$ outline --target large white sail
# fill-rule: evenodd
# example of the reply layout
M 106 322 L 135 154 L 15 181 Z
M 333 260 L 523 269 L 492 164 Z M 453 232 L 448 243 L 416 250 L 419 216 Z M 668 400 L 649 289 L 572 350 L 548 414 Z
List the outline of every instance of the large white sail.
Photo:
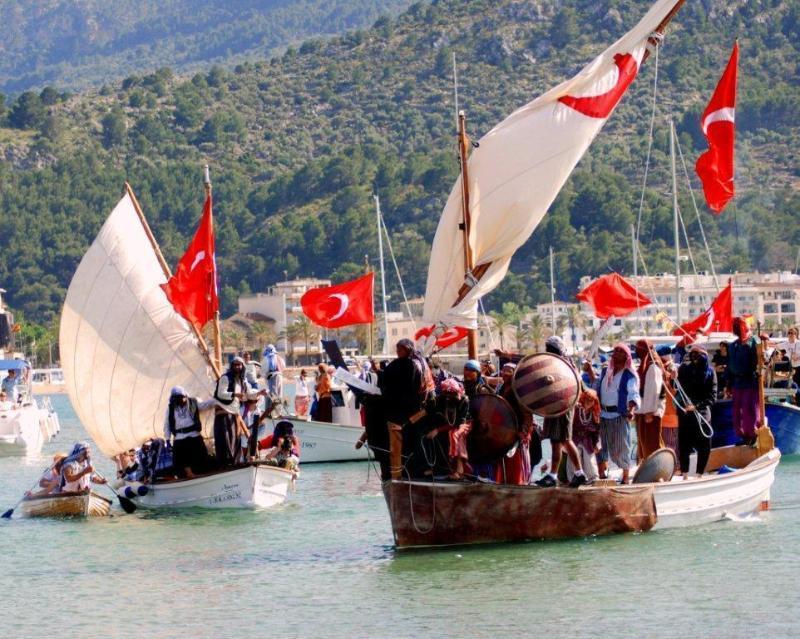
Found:
M 138 446 L 147 438 L 163 436 L 164 417 L 171 386 L 182 385 L 190 395 L 206 398 L 213 386 L 205 360 L 186 321 L 174 311 L 160 286 L 167 280 L 127 193 L 116 206 L 82 260 L 70 284 L 62 313 L 60 328 L 60 352 L 68 394 L 79 419 L 102 452 L 111 456 Z
M 513 254 L 530 236 L 634 77 L 643 59 L 649 39 L 681 2 L 674 0 L 659 0 L 637 25 L 571 79 L 559 85 L 516 111 L 484 136 L 468 160 L 471 222 L 469 240 L 473 258 L 473 274 L 485 270 L 468 292 L 460 291 L 467 283 L 464 266 L 464 238 L 459 226 L 462 220 L 461 177 L 455 184 L 444 209 L 433 243 L 425 298 L 424 319 L 430 323 L 476 327 L 478 300 L 496 287 L 506 274 Z

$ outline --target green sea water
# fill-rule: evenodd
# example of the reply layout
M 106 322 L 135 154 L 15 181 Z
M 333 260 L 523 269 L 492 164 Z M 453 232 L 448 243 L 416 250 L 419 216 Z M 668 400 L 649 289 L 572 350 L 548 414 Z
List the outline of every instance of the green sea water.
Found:
M 800 458 L 781 461 L 772 495 L 772 510 L 748 521 L 731 521 L 697 528 L 579 540 L 409 552 L 394 552 L 387 511 L 375 472 L 365 463 L 307 465 L 287 504 L 269 511 L 124 514 L 116 505 L 110 518 L 88 521 L 0 520 L 0 637 L 112 637 L 140 639 L 254 637 L 681 637 L 747 638 L 800 637 Z M 10 508 L 35 480 L 53 452 L 68 449 L 84 432 L 64 397 L 53 401 L 62 419 L 62 433 L 35 459 L 0 457 L 0 509 Z M 111 475 L 111 464 L 99 463 L 100 469 Z

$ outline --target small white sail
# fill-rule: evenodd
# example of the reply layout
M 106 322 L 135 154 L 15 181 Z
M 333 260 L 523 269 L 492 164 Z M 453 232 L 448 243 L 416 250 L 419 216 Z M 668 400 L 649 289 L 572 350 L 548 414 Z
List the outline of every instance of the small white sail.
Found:
M 650 37 L 679 3 L 675 0 L 659 0 L 637 25 L 571 79 L 559 85 L 516 111 L 484 136 L 468 160 L 471 221 L 469 241 L 473 257 L 473 273 L 481 266 L 489 268 L 459 302 L 459 291 L 465 283 L 463 248 L 461 178 L 454 186 L 445 207 L 433 242 L 423 314 L 427 323 L 476 327 L 478 300 L 496 287 L 505 275 L 514 252 L 529 238 L 591 142 L 599 131 L 638 70 Z
M 111 456 L 138 446 L 147 438 L 163 436 L 164 418 L 171 386 L 182 385 L 190 396 L 208 397 L 213 385 L 204 359 L 187 322 L 174 311 L 160 286 L 166 279 L 129 196 L 125 194 L 114 209 L 79 265 L 68 290 L 60 322 L 60 350 L 67 390 L 76 413 L 89 434 L 103 453 Z

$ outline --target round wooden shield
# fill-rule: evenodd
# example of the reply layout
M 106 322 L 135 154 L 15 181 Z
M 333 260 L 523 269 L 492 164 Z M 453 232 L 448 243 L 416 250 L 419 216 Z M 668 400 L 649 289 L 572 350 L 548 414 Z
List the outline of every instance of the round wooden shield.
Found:
M 470 401 L 470 414 L 472 418 L 472 427 L 467 440 L 467 448 L 470 462 L 477 464 L 490 463 L 502 458 L 518 441 L 518 426 L 516 416 L 508 402 L 501 397 L 493 395 L 478 395 Z
M 512 388 L 520 403 L 535 414 L 544 417 L 556 417 L 567 413 L 576 403 L 580 393 L 581 382 L 577 371 L 567 359 L 551 353 L 535 353 L 527 356 L 519 362 L 513 377 Z
M 639 466 L 632 480 L 633 484 L 644 483 L 650 483 L 667 482 L 671 480 L 674 474 L 677 464 L 677 459 L 675 454 L 670 448 L 662 448 L 655 451 L 644 460 Z

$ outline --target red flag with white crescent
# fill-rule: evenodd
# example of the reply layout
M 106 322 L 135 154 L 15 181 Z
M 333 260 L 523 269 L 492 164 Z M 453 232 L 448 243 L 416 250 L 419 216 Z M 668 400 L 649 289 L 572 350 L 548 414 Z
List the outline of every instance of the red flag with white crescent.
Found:
M 373 297 L 373 288 L 374 274 L 370 273 L 358 279 L 332 286 L 309 289 L 301 298 L 301 304 L 304 314 L 315 324 L 328 328 L 337 328 L 350 325 L 364 323 L 370 323 L 374 320 Z
M 219 307 L 216 276 L 215 245 L 213 226 L 212 197 L 209 193 L 204 205 L 203 214 L 195 235 L 177 266 L 174 274 L 169 281 L 161 286 L 176 312 L 200 329 L 214 316 Z
M 456 343 L 469 335 L 469 329 L 457 326 L 447 328 L 441 335 L 437 336 L 435 343 L 436 347 L 443 349 Z M 419 341 L 420 339 L 429 337 L 433 332 L 435 327 L 432 325 L 418 330 L 415 335 L 415 340 Z
M 727 66 L 701 119 L 702 130 L 708 141 L 709 149 L 699 157 L 696 163 L 696 171 L 702 182 L 706 201 L 709 207 L 715 214 L 719 214 L 734 195 L 734 153 L 735 131 L 735 108 L 739 49 L 736 41 Z
M 577 299 L 584 302 L 593 308 L 597 317 L 604 320 L 612 316 L 617 317 L 623 317 L 637 310 L 648 306 L 652 303 L 650 299 L 617 273 L 613 272 L 599 277 L 576 295 Z
M 707 310 L 695 319 L 683 324 L 673 331 L 673 335 L 687 337 L 691 340 L 695 339 L 699 331 L 705 334 L 712 332 L 731 332 L 733 315 L 732 308 L 732 281 L 720 293 Z

